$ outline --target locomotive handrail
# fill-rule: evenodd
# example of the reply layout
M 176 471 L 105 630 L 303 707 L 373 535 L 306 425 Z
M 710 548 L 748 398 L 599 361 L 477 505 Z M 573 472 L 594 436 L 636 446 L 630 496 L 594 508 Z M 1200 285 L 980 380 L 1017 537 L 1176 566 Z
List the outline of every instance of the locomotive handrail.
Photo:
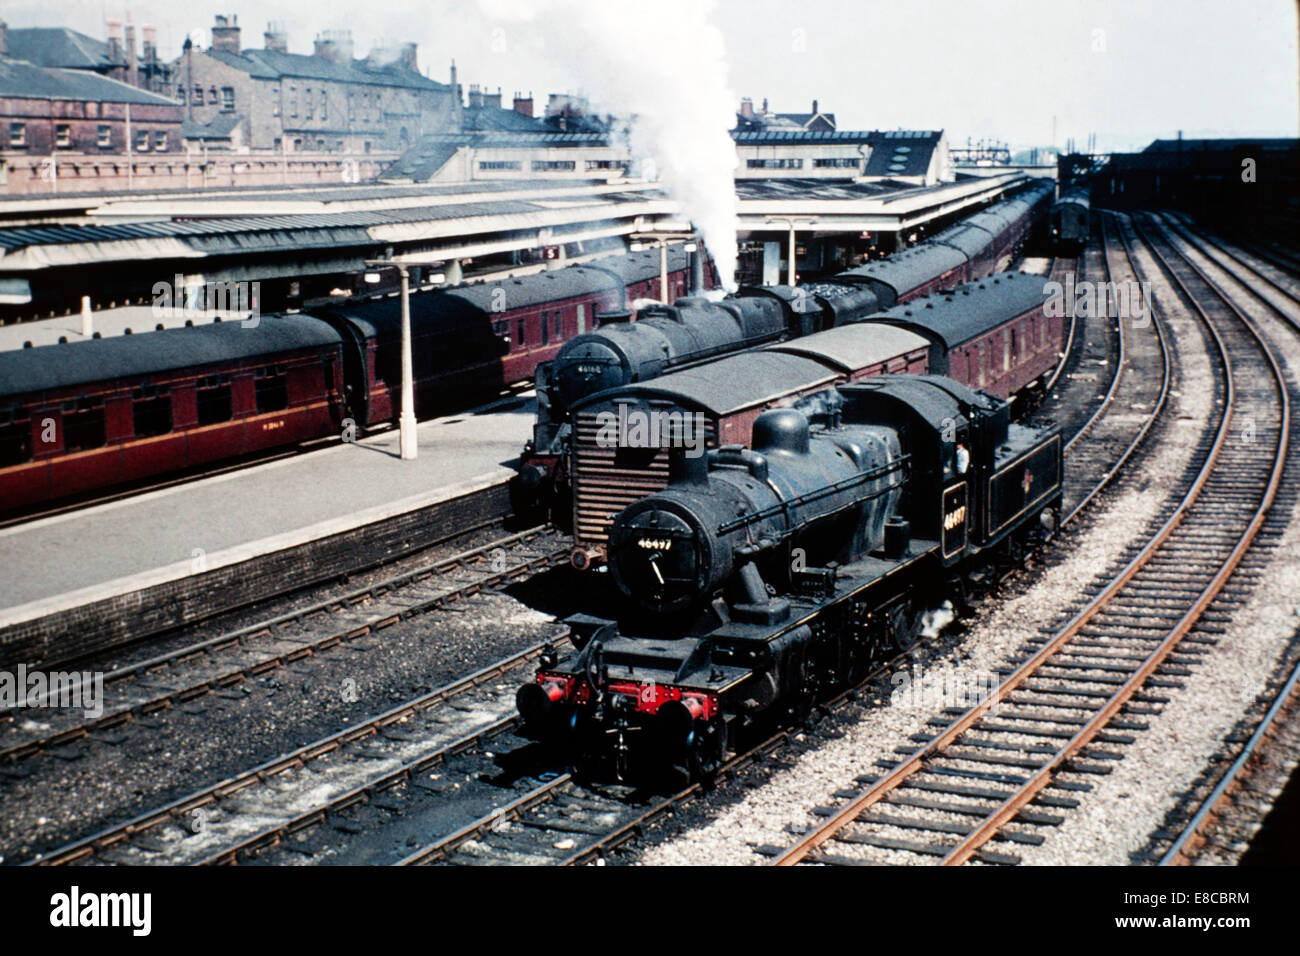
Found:
M 723 523 L 718 526 L 717 533 L 723 535 L 784 513 L 788 513 L 790 508 L 804 505 L 900 471 L 909 463 L 912 456 L 909 452 L 889 464 L 846 478 L 815 491 L 803 494 L 744 516 Z M 854 503 L 871 499 L 905 486 L 891 483 L 888 487 L 856 499 Z

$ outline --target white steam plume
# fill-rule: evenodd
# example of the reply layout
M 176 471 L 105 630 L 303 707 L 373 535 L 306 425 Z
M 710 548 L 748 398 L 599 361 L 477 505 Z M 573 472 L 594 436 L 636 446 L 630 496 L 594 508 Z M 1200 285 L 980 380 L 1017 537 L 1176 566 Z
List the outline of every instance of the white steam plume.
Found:
M 702 234 L 725 286 L 733 287 L 736 261 L 735 148 L 729 132 L 735 122 L 736 99 L 729 88 L 725 43 L 721 30 L 712 22 L 714 0 L 656 0 L 652 3 L 631 5 L 607 0 L 478 0 L 486 16 L 499 20 L 528 24 L 529 31 L 541 35 L 547 56 L 568 65 L 594 111 L 631 119 L 630 145 L 633 156 L 652 156 L 661 182 Z

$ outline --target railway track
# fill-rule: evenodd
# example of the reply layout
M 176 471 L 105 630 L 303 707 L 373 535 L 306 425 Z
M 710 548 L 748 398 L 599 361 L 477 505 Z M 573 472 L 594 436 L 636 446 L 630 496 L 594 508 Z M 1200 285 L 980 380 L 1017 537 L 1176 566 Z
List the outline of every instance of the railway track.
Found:
M 1084 325 L 1072 366 L 1074 370 L 1046 411 L 1060 422 L 1067 437 L 1065 452 L 1070 465 L 1064 478 L 1062 527 L 1069 525 L 1104 490 L 1142 444 L 1166 406 L 1172 374 L 1172 361 L 1163 323 L 1150 303 L 1145 321 L 1124 321 L 1109 300 L 1101 313 L 1076 318 Z M 1135 281 L 1136 276 L 1123 232 L 1118 246 L 1109 239 L 1111 226 L 1104 217 L 1100 222 L 1101 249 L 1090 248 L 1085 252 L 1086 276 L 1098 276 L 1106 284 Z M 1097 388 L 1101 368 L 1110 373 L 1104 390 Z
M 44 724 L 29 725 L 18 720 L 23 710 L 0 712 L 0 766 L 10 766 L 33 755 L 85 742 L 106 731 L 124 732 L 136 718 L 190 702 L 412 618 L 450 607 L 486 588 L 498 587 L 547 567 L 562 564 L 568 553 L 562 535 L 550 528 L 534 528 L 404 572 L 347 593 L 195 643 L 188 644 L 104 675 L 103 715 L 92 719 L 78 719 L 76 711 L 52 710 L 43 712 Z
M 1237 862 L 1300 760 L 1300 631 L 1270 680 L 1271 696 L 1262 694 L 1227 739 L 1223 749 L 1211 759 L 1203 775 L 1152 840 L 1151 859 L 1162 866 Z M 1219 271 L 1236 287 L 1251 296 L 1295 336 L 1300 338 L 1300 300 L 1245 251 L 1199 229 L 1179 215 L 1167 214 L 1152 217 Z M 1300 494 L 1300 476 L 1292 473 L 1282 485 L 1293 503 Z M 1300 428 L 1293 420 L 1292 444 L 1300 444 Z M 1285 529 L 1283 517 L 1277 517 L 1274 533 L 1281 536 Z M 1300 397 L 1300 385 L 1292 385 L 1292 399 Z
M 1156 531 L 1089 587 L 1086 600 L 1063 624 L 1025 648 L 996 689 L 972 708 L 946 711 L 930 723 L 935 732 L 916 736 L 896 761 L 883 761 L 883 775 L 860 778 L 839 807 L 819 808 L 825 821 L 776 854 L 776 865 L 931 861 L 1015 864 L 1017 845 L 1037 845 L 1090 788 L 1089 777 L 1106 774 L 1145 725 L 1143 716 L 1158 709 L 1216 638 L 1218 616 L 1208 613 L 1216 598 L 1235 602 L 1249 585 L 1230 580 L 1265 522 L 1283 476 L 1291 423 L 1290 400 L 1281 369 L 1252 322 L 1193 264 L 1162 239 L 1139 233 L 1153 256 L 1199 316 L 1217 352 L 1223 401 L 1218 422 L 1202 444 L 1203 456 Z
M 328 822 L 333 814 L 364 803 L 384 805 L 383 795 L 397 787 L 431 780 L 428 773 L 467 751 L 482 747 L 517 727 L 513 691 L 539 657 L 568 636 L 559 633 L 551 640 L 528 648 L 461 679 L 234 776 L 202 788 L 127 821 L 68 844 L 28 862 L 44 865 L 89 864 L 218 864 L 238 862 L 263 849 L 278 846 L 305 829 Z

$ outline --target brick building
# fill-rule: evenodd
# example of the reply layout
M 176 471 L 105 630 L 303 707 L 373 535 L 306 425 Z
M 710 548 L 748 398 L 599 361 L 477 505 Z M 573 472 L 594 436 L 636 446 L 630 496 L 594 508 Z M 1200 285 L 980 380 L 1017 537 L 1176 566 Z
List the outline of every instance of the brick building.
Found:
M 187 139 L 214 146 L 247 147 L 256 150 L 362 152 L 403 150 L 428 133 L 459 129 L 461 105 L 452 70 L 452 84 L 439 83 L 419 73 L 415 43 L 373 50 L 366 58 L 354 58 L 350 31 L 327 31 L 317 36 L 312 55 L 289 53 L 286 31 L 273 24 L 267 28 L 262 49 L 243 49 L 237 17 L 217 16 L 210 49 L 202 51 L 188 44 L 179 59 L 172 64 L 172 94 L 183 109 Z
M 181 147 L 181 108 L 172 100 L 90 71 L 41 67 L 25 61 L 0 55 L 0 153 L 5 159 L 26 156 L 47 156 L 53 153 L 112 155 L 127 152 L 128 129 L 133 153 L 139 154 L 177 152 Z
M 142 48 L 136 53 L 136 28 L 128 21 L 124 27 L 122 21 L 110 18 L 106 22 L 107 41 L 99 40 L 66 27 L 5 28 L 0 22 L 0 46 L 7 48 L 7 55 L 37 66 L 90 72 L 158 93 L 171 93 L 171 66 L 160 59 L 157 46 L 156 27 L 147 23 L 141 27 Z

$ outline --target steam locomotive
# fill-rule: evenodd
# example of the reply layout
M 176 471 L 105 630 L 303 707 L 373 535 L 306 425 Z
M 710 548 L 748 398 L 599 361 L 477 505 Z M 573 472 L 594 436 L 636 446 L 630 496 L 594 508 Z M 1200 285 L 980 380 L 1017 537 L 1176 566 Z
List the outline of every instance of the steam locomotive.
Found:
M 526 733 L 556 748 L 589 773 L 610 770 L 621 779 L 706 778 L 755 728 L 805 715 L 814 704 L 864 676 L 871 664 L 916 642 L 923 614 L 946 599 L 963 599 L 998 563 L 1018 559 L 1056 519 L 1061 500 L 1062 442 L 1058 427 L 1013 424 L 1006 401 L 936 375 L 885 375 L 820 394 L 818 402 L 764 412 L 754 423 L 749 449 L 734 444 L 693 457 L 684 446 L 674 448 L 669 484 L 620 511 L 610 532 L 609 575 L 618 591 L 613 616 L 578 614 L 567 619 L 576 650 L 562 657 L 552 651 L 516 696 Z
M 1076 253 L 1086 245 L 1091 231 L 1090 220 L 1090 190 L 1085 186 L 1074 186 L 1064 190 L 1059 198 L 1052 204 L 1049 215 L 1049 225 L 1052 242 L 1060 251 Z
M 597 392 L 647 380 L 771 342 L 796 338 L 850 323 L 932 293 L 989 275 L 1006 266 L 1045 212 L 1050 186 L 1032 183 L 1016 197 L 968 217 L 914 247 L 883 260 L 870 262 L 818 282 L 798 286 L 746 287 L 718 303 L 695 297 L 642 309 L 634 323 L 626 311 L 603 315 L 600 329 L 572 338 L 549 364 L 538 367 L 536 381 L 538 407 L 533 437 L 524 448 L 514 489 L 516 509 L 523 514 L 550 507 L 562 522 L 566 521 L 573 406 Z

